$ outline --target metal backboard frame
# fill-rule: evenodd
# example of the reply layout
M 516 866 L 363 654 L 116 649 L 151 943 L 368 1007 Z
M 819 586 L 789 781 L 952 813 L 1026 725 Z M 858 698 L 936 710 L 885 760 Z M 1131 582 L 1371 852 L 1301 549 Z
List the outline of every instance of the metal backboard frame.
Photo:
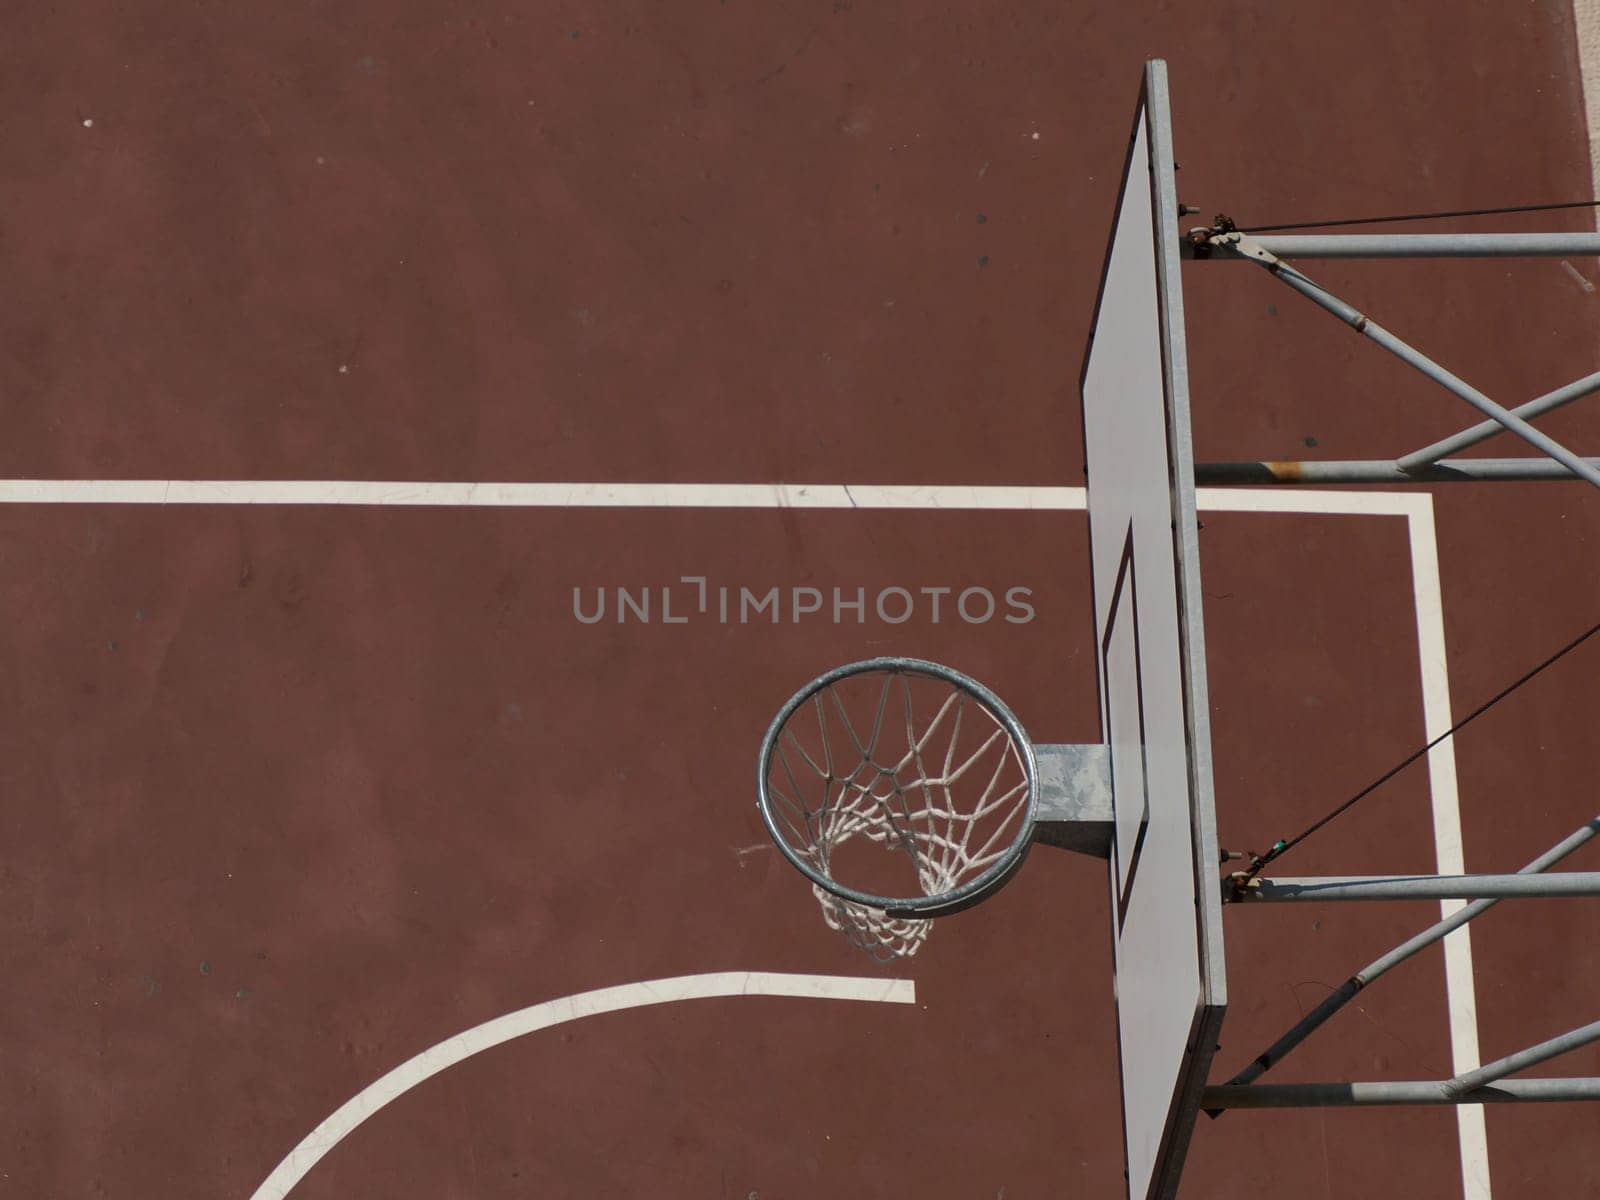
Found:
M 1194 477 L 1180 275 L 1180 236 L 1165 63 L 1147 63 L 1081 381 L 1092 572 L 1104 740 L 1110 749 L 1115 826 L 1110 875 L 1128 1193 L 1139 1198 L 1174 1196 L 1220 1030 L 1226 999 Z

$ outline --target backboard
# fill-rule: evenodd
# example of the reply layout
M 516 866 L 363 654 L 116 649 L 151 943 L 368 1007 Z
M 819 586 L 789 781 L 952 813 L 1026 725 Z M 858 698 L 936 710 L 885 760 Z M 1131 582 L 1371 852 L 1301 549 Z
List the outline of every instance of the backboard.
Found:
M 1226 1004 L 1193 463 L 1179 263 L 1179 227 L 1165 63 L 1147 64 L 1081 382 L 1103 739 L 1110 747 L 1115 819 L 1110 875 L 1128 1193 L 1138 1198 L 1174 1196 Z

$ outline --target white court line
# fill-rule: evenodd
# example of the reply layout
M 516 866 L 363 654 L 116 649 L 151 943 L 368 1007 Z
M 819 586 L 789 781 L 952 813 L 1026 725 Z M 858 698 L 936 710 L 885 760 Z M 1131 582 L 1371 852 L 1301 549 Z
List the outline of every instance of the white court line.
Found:
M 1295 512 L 1354 515 L 1378 513 L 1403 516 L 1407 519 L 1422 690 L 1425 742 L 1439 737 L 1453 725 L 1442 608 L 1442 592 L 1432 499 L 1428 493 L 1296 492 L 1290 500 L 1305 502 Z M 1463 926 L 1443 939 L 1447 1002 L 1453 1073 L 1463 1073 L 1480 1066 L 1475 981 L 1469 926 Z M 1437 873 L 1462 874 L 1465 870 L 1454 740 L 1446 739 L 1427 754 Z M 1491 1200 L 1485 1113 L 1482 1105 L 1456 1105 L 1464 1200 Z M 1199 489 L 1199 506 L 1207 511 L 1280 512 L 1286 509 L 1276 489 Z M 1446 917 L 1465 905 L 1464 901 L 1443 901 L 1440 914 Z
M 1086 507 L 1083 487 L 980 487 L 932 485 L 788 484 L 451 483 L 322 481 L 0 480 L 0 504 L 277 505 L 330 505 L 605 508 L 773 508 L 1070 511 Z M 1426 738 L 1430 741 L 1452 725 L 1432 496 L 1426 493 L 1341 491 L 1283 488 L 1198 488 L 1197 503 L 1204 511 L 1406 517 L 1410 544 Z M 1453 1068 L 1457 1074 L 1479 1066 L 1475 992 L 1469 928 L 1464 926 L 1443 940 Z M 1449 874 L 1464 871 L 1453 740 L 1447 740 L 1427 756 L 1438 872 Z M 1465 1200 L 1490 1200 L 1485 1122 L 1481 1106 L 1456 1106 Z M 1452 912 L 1459 902 L 1444 902 L 1442 911 Z M 262 1198 L 283 1193 L 257 1192 Z
M 1197 507 L 1215 512 L 1247 512 L 1316 515 L 1350 515 L 1411 516 L 1420 510 L 1427 512 L 1431 521 L 1431 496 L 1425 493 L 1333 491 L 1280 487 L 1276 488 L 1197 488 Z
M 1450 699 L 1442 605 L 1442 593 L 1432 499 L 1428 493 L 1293 492 L 1290 500 L 1304 503 L 1293 511 L 1320 514 L 1382 514 L 1404 516 L 1407 520 L 1422 689 L 1425 741 L 1433 741 L 1453 725 Z M 1469 927 L 1463 926 L 1444 938 L 1446 990 L 1453 1072 L 1459 1074 L 1480 1066 L 1474 970 Z M 1461 874 L 1465 869 L 1453 738 L 1444 741 L 1427 754 L 1437 873 Z M 1456 1105 L 1464 1200 L 1491 1200 L 1485 1114 L 1481 1105 Z M 1277 490 L 1199 489 L 1199 507 L 1208 511 L 1285 512 Z M 1465 905 L 1463 901 L 1442 901 L 1440 914 L 1447 916 Z
M 1083 487 L 1046 487 L 799 484 L 458 483 L 448 482 L 321 481 L 84 480 L 0 479 L 0 503 L 59 504 L 206 505 L 313 505 L 481 507 L 808 508 L 998 509 L 1081 509 L 1086 504 Z
M 676 977 L 621 985 L 566 996 L 519 1010 L 468 1029 L 414 1056 L 363 1089 L 323 1121 L 286 1156 L 252 1195 L 252 1200 L 281 1200 L 332 1148 L 367 1119 L 417 1085 L 472 1056 L 516 1038 L 569 1021 L 605 1013 L 694 999 L 754 995 L 914 1004 L 915 984 L 910 980 L 752 972 L 727 972 Z
M 1427 504 L 1408 514 L 1419 656 L 1423 665 L 1422 677 L 1425 738 L 1428 742 L 1443 735 L 1453 725 L 1446 660 L 1441 583 L 1431 495 Z M 1457 1075 L 1480 1066 L 1475 981 L 1469 927 L 1464 925 L 1443 938 L 1453 1071 Z M 1438 874 L 1462 874 L 1465 868 L 1453 738 L 1446 738 L 1427 755 Z M 1459 1105 L 1455 1107 L 1461 1155 L 1464 1200 L 1490 1200 L 1491 1193 L 1484 1105 Z M 1441 916 L 1448 916 L 1465 906 L 1465 901 L 1442 901 Z

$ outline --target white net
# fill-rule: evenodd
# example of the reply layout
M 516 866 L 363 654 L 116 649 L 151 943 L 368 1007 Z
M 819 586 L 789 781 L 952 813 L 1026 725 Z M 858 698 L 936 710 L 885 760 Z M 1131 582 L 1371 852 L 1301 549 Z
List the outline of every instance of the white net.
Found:
M 824 878 L 885 900 L 944 896 L 1013 854 L 1030 806 L 1030 782 L 1024 756 L 1005 724 L 977 697 L 951 680 L 902 668 L 884 668 L 847 676 L 826 686 L 798 707 L 779 731 L 768 768 L 767 790 L 774 827 L 796 855 Z M 931 922 L 845 899 L 816 884 L 812 885 L 827 924 L 880 961 L 914 955 L 925 941 Z

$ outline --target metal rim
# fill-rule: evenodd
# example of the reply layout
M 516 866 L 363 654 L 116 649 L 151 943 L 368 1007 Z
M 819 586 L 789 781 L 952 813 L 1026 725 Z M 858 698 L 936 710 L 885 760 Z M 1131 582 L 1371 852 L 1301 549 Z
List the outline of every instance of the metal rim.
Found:
M 758 807 L 770 837 L 786 859 L 814 884 L 839 898 L 884 911 L 887 915 L 927 918 L 949 915 L 986 899 L 1016 872 L 1031 846 L 1037 819 L 1037 775 L 1033 745 L 1016 716 L 993 692 L 973 678 L 944 665 L 915 658 L 890 656 L 864 660 L 835 668 L 811 680 L 781 707 L 763 736 L 758 761 Z M 1025 815 L 1017 834 L 1004 856 L 971 880 L 939 895 L 901 898 L 875 895 L 848 887 L 824 875 L 803 860 L 780 831 L 772 811 L 767 780 L 774 749 L 784 727 L 799 708 L 819 692 L 848 677 L 875 671 L 916 674 L 946 682 L 970 695 L 997 719 L 1019 752 L 1028 788 Z

